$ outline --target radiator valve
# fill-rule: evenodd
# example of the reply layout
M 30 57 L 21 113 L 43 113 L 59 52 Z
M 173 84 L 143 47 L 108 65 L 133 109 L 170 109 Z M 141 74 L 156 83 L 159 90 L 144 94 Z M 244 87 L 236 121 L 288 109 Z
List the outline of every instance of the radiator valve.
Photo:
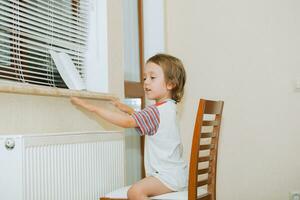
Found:
M 15 141 L 11 138 L 7 138 L 9 139 L 6 139 L 5 144 L 5 146 L 7 150 L 11 150 L 14 149 L 15 145 Z

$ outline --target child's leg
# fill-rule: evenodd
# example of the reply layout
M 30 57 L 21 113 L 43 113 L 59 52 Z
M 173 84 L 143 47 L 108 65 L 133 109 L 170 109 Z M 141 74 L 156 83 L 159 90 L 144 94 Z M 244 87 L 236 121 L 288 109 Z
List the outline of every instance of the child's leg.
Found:
M 148 177 L 146 178 L 145 178 L 132 185 L 129 189 L 127 195 L 129 199 L 130 200 L 146 200 L 150 199 L 147 197 L 151 196 L 154 196 L 170 192 L 172 192 L 173 191 L 168 188 L 161 182 L 157 178 L 153 177 Z

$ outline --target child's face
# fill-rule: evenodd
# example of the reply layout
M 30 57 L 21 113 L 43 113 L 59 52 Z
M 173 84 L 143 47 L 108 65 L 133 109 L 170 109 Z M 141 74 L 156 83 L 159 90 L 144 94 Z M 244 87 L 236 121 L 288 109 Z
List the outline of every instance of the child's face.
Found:
M 163 69 L 158 65 L 154 63 L 150 62 L 146 63 L 144 73 L 144 89 L 146 97 L 151 100 L 155 100 L 157 102 L 161 102 L 172 97 L 171 91 L 173 87 L 172 86 L 171 84 L 167 84 L 165 80 Z

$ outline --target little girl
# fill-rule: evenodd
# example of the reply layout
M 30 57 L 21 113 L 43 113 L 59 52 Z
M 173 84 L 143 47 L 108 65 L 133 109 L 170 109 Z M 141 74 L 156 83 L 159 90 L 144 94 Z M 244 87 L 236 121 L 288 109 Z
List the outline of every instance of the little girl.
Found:
M 106 120 L 116 125 L 126 128 L 136 128 L 140 135 L 145 135 L 144 158 L 146 177 L 131 186 L 127 194 L 130 200 L 145 200 L 149 197 L 158 195 L 174 191 L 180 191 L 187 187 L 187 166 L 182 157 L 182 147 L 178 125 L 176 118 L 176 103 L 180 102 L 183 95 L 186 76 L 182 62 L 178 59 L 172 56 L 165 54 L 157 54 L 146 61 L 144 73 L 144 89 L 146 97 L 151 100 L 155 100 L 155 104 L 147 107 L 141 111 L 136 112 L 128 106 L 117 101 L 112 103 L 123 112 L 122 113 L 110 111 L 101 107 L 97 107 L 75 97 L 71 98 L 72 103 L 95 113 Z

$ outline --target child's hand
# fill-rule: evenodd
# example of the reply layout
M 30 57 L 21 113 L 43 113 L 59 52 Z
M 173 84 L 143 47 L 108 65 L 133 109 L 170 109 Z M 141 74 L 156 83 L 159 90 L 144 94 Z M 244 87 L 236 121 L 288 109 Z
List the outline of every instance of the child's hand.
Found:
M 79 98 L 77 97 L 71 97 L 71 102 L 75 105 L 81 106 L 85 105 L 85 102 Z
M 120 110 L 124 112 L 126 111 L 124 104 L 122 104 L 119 100 L 115 99 L 116 100 L 112 100 L 111 103 L 113 105 L 119 109 Z
M 115 99 L 116 100 L 112 100 L 111 103 L 112 104 L 116 107 L 120 109 L 121 111 L 122 104 L 119 100 Z
M 118 100 L 112 100 L 111 103 L 120 110 L 126 113 L 131 114 L 135 111 L 130 107 L 125 104 L 122 103 Z

